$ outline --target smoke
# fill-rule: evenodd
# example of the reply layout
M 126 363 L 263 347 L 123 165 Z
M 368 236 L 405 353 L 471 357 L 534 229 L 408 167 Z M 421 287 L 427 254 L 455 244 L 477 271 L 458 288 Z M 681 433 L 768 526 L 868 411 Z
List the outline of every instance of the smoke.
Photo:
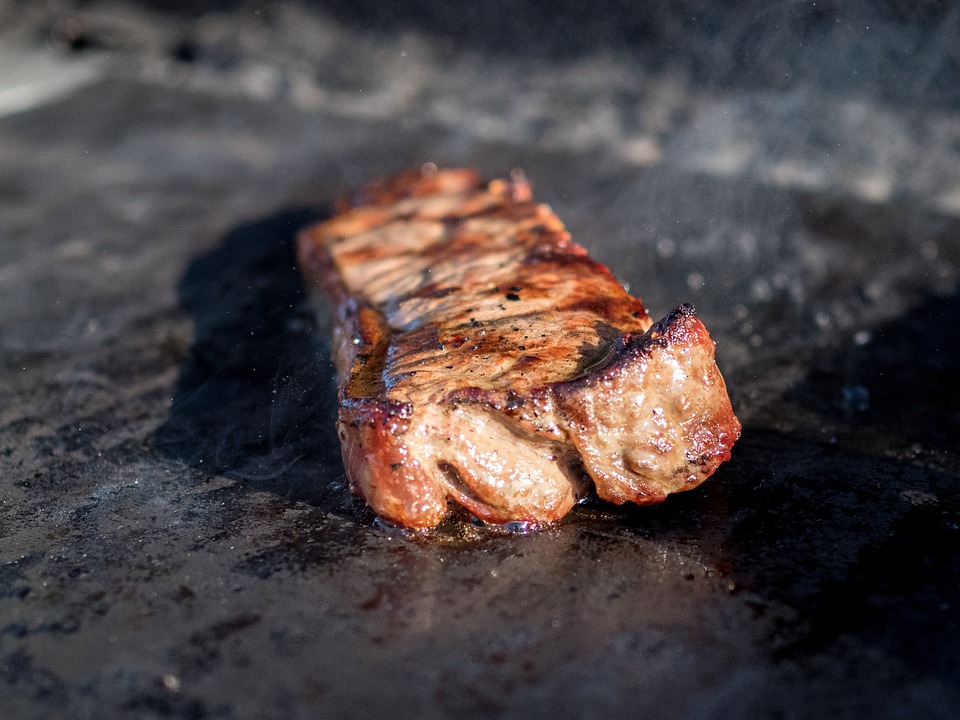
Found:
M 209 98 L 214 104 L 235 99 L 276 114 L 351 127 L 351 143 L 326 154 L 324 193 L 412 163 L 474 164 L 491 176 L 524 165 L 538 199 L 551 203 L 576 237 L 632 287 L 655 315 L 692 300 L 717 338 L 726 368 L 744 367 L 763 350 L 843 341 L 899 317 L 930 295 L 951 295 L 960 276 L 956 228 L 960 210 L 960 5 L 950 2 L 852 1 L 730 2 L 601 0 L 595 3 L 487 0 L 468 3 L 345 1 L 303 2 L 126 3 L 123 8 L 97 0 L 73 4 L 0 2 L 0 44 L 43 44 L 63 68 L 95 58 L 98 77 Z M 259 398 L 255 436 L 230 431 L 208 443 L 181 443 L 181 456 L 198 462 L 198 454 L 238 475 L 272 477 L 279 468 L 302 467 L 297 393 L 310 385 L 296 359 L 317 355 L 293 335 L 263 335 L 263 329 L 304 321 L 292 315 L 204 335 L 205 307 L 241 308 L 228 288 L 225 301 L 182 301 L 197 312 L 198 342 L 174 414 L 183 437 L 224 396 L 228 414 L 254 412 L 236 398 Z M 182 136 L 158 134 L 156 142 L 123 146 L 171 172 L 202 154 L 203 142 L 189 147 Z M 251 165 L 304 167 L 288 140 L 248 136 L 231 127 Z M 317 129 L 297 135 L 306 156 L 327 142 Z M 221 347 L 207 359 L 203 337 L 235 338 L 239 348 Z M 238 467 L 245 445 L 270 462 Z M 267 288 L 263 303 L 291 303 Z M 278 284 L 296 282 L 286 269 L 273 277 Z M 272 341 L 287 354 L 268 363 Z M 237 366 L 240 357 L 257 359 L 248 369 Z M 241 339 L 252 330 L 262 346 Z M 211 178 L 224 170 L 210 159 Z M 228 122 L 210 128 L 222 137 Z
M 194 340 L 179 375 L 168 421 L 156 432 L 153 442 L 162 454 L 209 473 L 223 474 L 285 495 L 340 508 L 348 499 L 343 483 L 319 469 L 338 466 L 337 442 L 333 428 L 336 404 L 334 384 L 325 338 L 316 332 L 296 268 L 292 244 L 292 233 L 318 217 L 315 211 L 289 210 L 234 228 L 217 248 L 192 260 L 178 287 L 179 301 L 194 323 Z

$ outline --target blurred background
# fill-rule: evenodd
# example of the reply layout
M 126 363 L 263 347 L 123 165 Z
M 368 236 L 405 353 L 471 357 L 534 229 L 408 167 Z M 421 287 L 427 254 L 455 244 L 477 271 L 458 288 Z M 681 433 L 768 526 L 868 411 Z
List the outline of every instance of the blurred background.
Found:
M 628 712 L 649 717 L 956 717 L 960 712 L 960 410 L 960 6 L 951 0 L 719 2 L 480 0 L 473 2 L 0 0 L 0 714 L 4 717 L 350 717 L 387 712 L 398 716 L 601 717 Z M 371 178 L 427 162 L 475 166 L 494 177 L 520 166 L 575 236 L 659 316 L 691 301 L 712 333 L 744 434 L 732 458 L 706 486 L 652 509 L 613 508 L 590 500 L 557 527 L 521 536 L 456 522 L 425 538 L 382 529 L 349 496 L 332 427 L 336 404 L 323 309 L 318 317 L 294 266 L 292 239 L 298 228 L 327 215 L 335 197 Z

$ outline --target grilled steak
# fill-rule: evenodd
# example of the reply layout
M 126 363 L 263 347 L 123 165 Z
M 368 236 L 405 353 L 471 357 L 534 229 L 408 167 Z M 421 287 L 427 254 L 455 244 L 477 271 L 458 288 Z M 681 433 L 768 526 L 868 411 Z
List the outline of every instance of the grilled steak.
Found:
M 340 382 L 339 434 L 346 471 L 352 486 L 384 520 L 419 529 L 440 523 L 452 499 L 486 522 L 548 522 L 561 518 L 593 485 L 600 497 L 614 503 L 657 503 L 671 493 L 694 488 L 726 461 L 741 430 L 714 359 L 714 344 L 690 306 L 682 306 L 654 324 L 639 299 L 630 296 L 606 268 L 588 257 L 548 207 L 532 202 L 529 186 L 521 176 L 486 183 L 471 169 L 438 170 L 430 165 L 372 184 L 340 202 L 335 216 L 300 233 L 297 254 L 305 275 L 335 301 L 334 359 Z

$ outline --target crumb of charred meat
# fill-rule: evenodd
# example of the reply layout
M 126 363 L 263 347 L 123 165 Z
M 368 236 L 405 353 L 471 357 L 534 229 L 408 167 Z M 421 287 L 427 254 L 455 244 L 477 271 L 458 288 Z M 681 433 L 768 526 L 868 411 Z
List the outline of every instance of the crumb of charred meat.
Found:
M 346 472 L 355 491 L 386 521 L 421 529 L 441 522 L 452 500 L 483 521 L 544 523 L 560 519 L 593 486 L 600 497 L 614 503 L 657 503 L 671 493 L 695 488 L 726 460 L 741 431 L 714 359 L 714 342 L 686 304 L 654 324 L 639 299 L 630 296 L 605 267 L 590 258 L 547 206 L 533 202 L 529 186 L 521 174 L 487 183 L 472 169 L 438 170 L 430 165 L 370 184 L 339 202 L 335 216 L 303 231 L 298 238 L 298 261 L 309 282 L 322 287 L 335 306 L 334 359 L 340 382 L 338 429 Z

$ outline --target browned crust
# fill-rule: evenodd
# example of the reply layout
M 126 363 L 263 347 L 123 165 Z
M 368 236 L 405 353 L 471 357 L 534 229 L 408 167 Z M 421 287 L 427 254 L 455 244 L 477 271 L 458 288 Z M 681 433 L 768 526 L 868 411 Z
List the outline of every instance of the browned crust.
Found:
M 571 429 L 570 437 L 589 467 L 597 451 L 598 428 L 623 428 L 631 418 L 639 424 L 648 410 L 650 419 L 672 415 L 682 418 L 673 424 L 665 420 L 658 429 L 639 437 L 607 471 L 596 470 L 595 481 L 599 497 L 612 502 L 646 504 L 661 502 L 670 493 L 692 489 L 708 478 L 731 454 L 731 448 L 740 435 L 741 427 L 731 408 L 722 376 L 714 361 L 714 345 L 704 325 L 695 317 L 692 305 L 682 305 L 640 336 L 623 336 L 606 364 L 570 381 L 553 386 L 553 392 Z M 667 380 L 667 373 L 675 374 L 678 367 L 698 372 L 679 379 Z M 622 407 L 634 396 L 632 409 Z M 660 388 L 665 385 L 672 391 L 665 394 Z M 593 432 L 578 431 L 589 427 Z
M 322 287 L 335 304 L 334 359 L 340 378 L 339 432 L 346 471 L 352 485 L 383 518 L 412 527 L 432 527 L 444 517 L 448 500 L 456 501 L 482 520 L 548 522 L 561 518 L 584 494 L 588 477 L 601 497 L 616 503 L 651 503 L 700 484 L 727 458 L 740 430 L 714 359 L 714 344 L 690 306 L 682 306 L 654 325 L 639 300 L 627 294 L 606 268 L 589 258 L 547 207 L 534 204 L 522 175 L 485 184 L 474 171 L 425 169 L 380 180 L 338 203 L 340 214 L 299 234 L 298 260 L 309 281 Z

